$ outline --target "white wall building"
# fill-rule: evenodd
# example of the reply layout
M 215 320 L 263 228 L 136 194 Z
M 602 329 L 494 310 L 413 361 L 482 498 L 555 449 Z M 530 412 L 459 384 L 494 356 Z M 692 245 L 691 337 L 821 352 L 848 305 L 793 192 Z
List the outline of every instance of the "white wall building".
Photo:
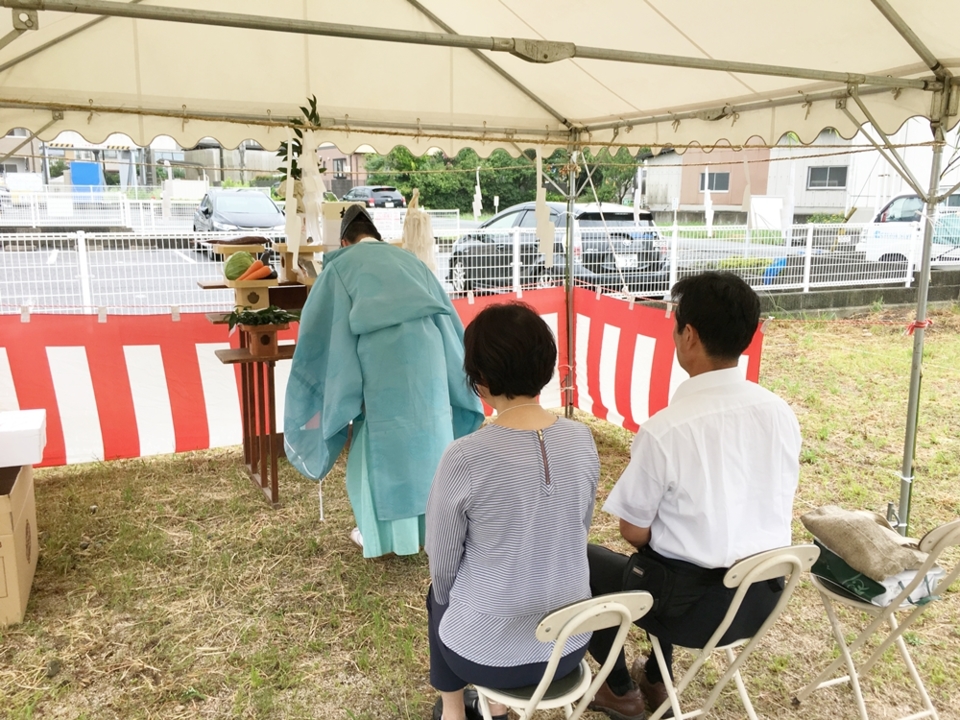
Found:
M 714 209 L 718 212 L 717 222 L 745 223 L 744 198 L 747 193 L 782 198 L 785 209 L 792 205 L 794 219 L 801 222 L 815 215 L 849 215 L 853 221 L 869 222 L 889 200 L 899 195 L 913 192 L 896 170 L 872 147 L 863 132 L 847 141 L 831 130 L 825 130 L 811 145 L 802 145 L 787 135 L 773 148 L 750 148 L 738 151 L 715 150 L 707 152 L 692 148 L 682 154 L 666 152 L 645 161 L 645 189 L 647 205 L 664 219 L 663 214 L 672 211 L 674 202 L 678 202 L 681 221 L 696 221 L 703 216 L 703 192 L 696 192 L 706 165 L 710 173 L 719 175 L 717 184 L 724 192 L 711 194 Z M 929 145 L 931 134 L 928 125 L 920 119 L 912 119 L 890 138 L 893 143 L 905 146 L 897 149 L 921 186 L 927 189 L 932 155 Z M 940 186 L 944 191 L 960 180 L 960 153 L 956 131 L 948 135 Z M 746 170 L 738 166 L 750 167 L 751 182 L 746 184 Z M 765 172 L 755 172 L 757 165 L 765 165 Z

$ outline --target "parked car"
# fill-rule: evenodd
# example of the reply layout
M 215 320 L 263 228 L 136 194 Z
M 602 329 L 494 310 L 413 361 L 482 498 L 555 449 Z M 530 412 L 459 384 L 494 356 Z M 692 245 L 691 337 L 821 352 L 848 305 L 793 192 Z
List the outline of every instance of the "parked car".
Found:
M 278 206 L 264 192 L 250 188 L 241 188 L 221 189 L 210 189 L 203 198 L 194 215 L 193 228 L 195 232 L 226 231 L 262 232 L 281 230 L 285 223 L 285 216 Z
M 406 207 L 406 201 L 402 194 L 395 187 L 387 186 L 358 186 L 353 188 L 342 197 L 342 201 L 364 202 L 368 207 L 385 208 L 401 208 Z
M 895 197 L 887 203 L 874 219 L 873 223 L 902 222 L 912 222 L 919 221 L 923 212 L 923 202 L 917 194 L 906 194 Z M 953 212 L 960 211 L 960 192 L 949 196 L 938 205 L 938 212 Z
M 866 261 L 904 264 L 911 259 L 918 267 L 921 261 L 922 237 L 920 230 L 924 204 L 917 194 L 904 194 L 896 197 L 886 204 L 874 219 L 873 225 L 866 229 L 855 249 L 865 254 Z M 938 205 L 931 247 L 931 260 L 934 265 L 955 265 L 960 259 L 960 194 L 952 194 Z
M 668 268 L 665 256 L 665 246 L 648 210 L 640 210 L 635 221 L 633 208 L 621 205 L 588 203 L 574 205 L 573 279 L 580 284 L 621 291 L 625 284 L 631 293 L 653 295 L 663 294 L 668 288 Z M 528 202 L 509 207 L 455 242 L 452 248 L 448 278 L 454 292 L 509 290 L 514 283 L 513 266 L 515 233 L 519 233 L 520 284 L 527 287 L 544 287 L 563 283 L 566 263 L 565 232 L 567 209 L 563 203 L 548 203 L 551 219 L 556 228 L 553 267 L 547 268 L 535 234 L 536 223 L 535 202 Z

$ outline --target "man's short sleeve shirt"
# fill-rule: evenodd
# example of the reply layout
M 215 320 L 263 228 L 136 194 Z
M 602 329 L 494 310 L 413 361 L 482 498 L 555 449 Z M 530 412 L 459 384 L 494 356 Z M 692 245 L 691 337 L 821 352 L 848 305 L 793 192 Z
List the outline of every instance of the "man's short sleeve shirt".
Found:
M 745 556 L 791 543 L 792 504 L 799 473 L 800 430 L 795 415 L 784 401 L 759 385 L 745 380 L 739 367 L 703 373 L 687 380 L 678 387 L 669 406 L 646 422 L 633 441 L 630 462 L 605 503 L 604 510 L 640 527 L 651 528 L 651 548 L 667 557 L 685 560 L 704 567 L 728 567 Z

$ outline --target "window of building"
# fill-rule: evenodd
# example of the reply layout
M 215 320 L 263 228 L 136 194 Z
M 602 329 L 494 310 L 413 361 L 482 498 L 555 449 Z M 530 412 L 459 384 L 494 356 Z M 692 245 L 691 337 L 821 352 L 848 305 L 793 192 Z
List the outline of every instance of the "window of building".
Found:
M 338 179 L 346 178 L 345 169 L 345 159 L 341 158 L 339 159 L 333 159 L 333 165 L 334 177 Z
M 729 192 L 730 172 L 711 172 L 709 175 L 709 190 L 712 192 Z M 704 191 L 706 173 L 701 173 L 699 182 L 700 192 Z
M 847 181 L 847 166 L 824 166 L 822 167 L 812 167 L 808 168 L 807 189 L 841 189 L 846 187 Z
M 20 170 L 16 164 L 8 163 L 3 163 L 0 167 L 0 174 L 5 175 L 18 172 Z

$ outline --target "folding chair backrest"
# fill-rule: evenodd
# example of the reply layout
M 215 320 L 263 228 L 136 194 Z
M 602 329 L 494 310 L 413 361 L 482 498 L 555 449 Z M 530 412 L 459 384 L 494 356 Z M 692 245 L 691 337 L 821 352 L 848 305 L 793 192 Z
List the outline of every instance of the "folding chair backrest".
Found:
M 724 584 L 730 588 L 736 588 L 736 592 L 725 616 L 704 649 L 708 652 L 712 651 L 732 623 L 750 586 L 754 583 L 789 575 L 789 579 L 786 583 L 777 604 L 755 636 L 760 637 L 774 621 L 785 606 L 799 581 L 802 571 L 810 569 L 819 556 L 820 550 L 814 545 L 798 545 L 774 549 L 756 554 L 740 560 L 729 569 L 724 578 Z
M 814 545 L 799 545 L 779 548 L 752 555 L 737 562 L 725 574 L 724 583 L 727 588 L 736 588 L 736 592 L 724 618 L 677 686 L 677 692 L 681 692 L 690 682 L 726 633 L 736 616 L 748 589 L 755 583 L 790 575 L 775 607 L 757 631 L 741 649 L 735 661 L 730 663 L 726 672 L 715 685 L 702 708 L 703 714 L 707 714 L 716 702 L 723 687 L 750 655 L 757 644 L 785 607 L 800 579 L 802 571 L 810 569 L 820 555 L 820 549 Z
M 652 608 L 653 600 L 649 593 L 640 591 L 624 592 L 605 594 L 567 605 L 546 615 L 537 627 L 536 638 L 542 642 L 551 642 L 557 640 L 561 632 L 570 621 L 588 609 L 595 608 L 601 612 L 585 615 L 576 627 L 570 627 L 572 635 L 608 628 L 621 623 L 621 613 L 608 608 L 615 604 L 626 606 L 632 622 L 644 615 Z
M 729 588 L 739 588 L 749 577 L 749 584 L 790 575 L 796 570 L 809 570 L 819 556 L 819 549 L 812 545 L 800 545 L 774 549 L 752 555 L 735 563 L 724 576 L 724 585 Z
M 646 614 L 654 606 L 651 594 L 642 590 L 601 595 L 568 605 L 546 615 L 537 627 L 536 636 L 540 641 L 555 643 L 542 679 L 528 701 L 521 717 L 529 718 L 553 681 L 557 667 L 569 638 L 587 632 L 617 626 L 618 630 L 612 651 L 597 673 L 575 710 L 570 716 L 570 720 L 577 720 L 583 713 L 614 665 L 632 622 Z
M 944 549 L 951 546 L 960 544 L 960 518 L 937 527 L 930 531 L 920 540 L 919 547 L 922 552 L 939 554 Z

